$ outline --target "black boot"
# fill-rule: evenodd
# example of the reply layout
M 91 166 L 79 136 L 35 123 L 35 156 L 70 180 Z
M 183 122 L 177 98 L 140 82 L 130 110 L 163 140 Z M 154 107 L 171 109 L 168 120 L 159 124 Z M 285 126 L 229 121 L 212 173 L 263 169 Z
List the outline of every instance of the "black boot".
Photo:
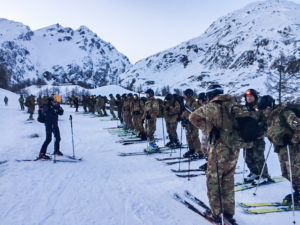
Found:
M 139 136 L 141 139 L 142 140 L 147 140 L 147 135 L 143 132 L 141 132 Z
M 63 156 L 63 153 L 61 151 L 57 150 L 53 152 L 53 155 Z
M 300 207 L 300 185 L 297 185 L 293 184 L 294 190 L 293 196 L 294 198 L 295 208 L 298 207 Z M 287 206 L 291 206 L 292 204 L 292 196 L 293 195 L 289 194 L 288 195 L 287 194 L 283 200 L 282 204 Z
M 47 155 L 43 153 L 40 153 L 38 157 L 38 159 L 50 160 L 51 158 Z
M 190 149 L 190 150 L 186 152 L 183 156 L 185 158 L 191 157 L 191 156 L 195 154 L 195 150 L 194 149 Z
M 200 166 L 199 169 L 202 171 L 207 171 L 207 161 L 206 163 Z
M 173 143 L 173 137 L 171 136 L 169 136 L 169 140 L 171 140 L 164 146 L 170 147 Z
M 237 225 L 236 220 L 234 219 L 232 214 L 225 213 L 223 214 L 224 216 L 224 220 L 226 220 L 232 224 L 233 225 Z

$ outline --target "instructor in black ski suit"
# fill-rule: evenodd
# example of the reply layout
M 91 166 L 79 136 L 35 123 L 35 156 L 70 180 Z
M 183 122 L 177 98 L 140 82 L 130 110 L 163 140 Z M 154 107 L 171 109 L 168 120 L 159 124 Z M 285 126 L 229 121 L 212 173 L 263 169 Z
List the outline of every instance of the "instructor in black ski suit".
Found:
M 48 103 L 43 106 L 42 115 L 44 117 L 45 121 L 46 135 L 46 139 L 42 146 L 42 147 L 39 154 L 39 158 L 42 159 L 50 159 L 50 157 L 46 155 L 47 148 L 52 138 L 52 131 L 53 133 L 55 138 L 54 149 L 54 154 L 59 155 L 64 155 L 60 152 L 59 148 L 59 144 L 61 139 L 60 137 L 60 133 L 58 125 L 58 115 L 63 115 L 64 110 L 62 108 L 58 102 L 53 97 L 49 97 L 48 99 Z

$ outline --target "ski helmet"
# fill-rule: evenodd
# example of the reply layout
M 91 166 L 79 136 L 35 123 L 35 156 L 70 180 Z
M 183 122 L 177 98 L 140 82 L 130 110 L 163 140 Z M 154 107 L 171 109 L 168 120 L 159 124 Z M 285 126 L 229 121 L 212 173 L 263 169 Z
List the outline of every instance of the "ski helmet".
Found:
M 258 102 L 257 107 L 260 110 L 266 110 L 264 109 L 269 108 L 274 109 L 275 103 L 275 101 L 272 96 L 269 95 L 265 95 L 261 97 Z
M 246 101 L 246 97 L 250 95 L 252 95 L 255 99 L 256 102 L 258 99 L 258 95 L 259 93 L 254 89 L 249 89 L 245 92 L 244 96 Z
M 128 93 L 127 95 L 129 98 L 133 97 L 133 94 L 132 93 Z
M 201 92 L 200 94 L 199 92 L 198 99 L 203 101 L 203 102 L 207 101 L 207 98 L 205 93 L 203 92 Z
M 150 97 L 153 97 L 154 95 L 154 91 L 151 89 L 147 89 L 145 93 L 148 94 L 149 94 Z
M 224 93 L 224 91 L 222 87 L 218 84 L 213 84 L 209 86 L 208 87 L 206 91 L 206 96 L 209 101 L 211 100 L 216 96 Z
M 191 89 L 187 89 L 183 92 L 185 96 L 186 95 L 188 97 L 192 97 L 194 95 L 194 91 Z
M 171 95 L 170 93 L 166 95 L 165 98 L 166 101 L 170 101 L 174 98 L 172 94 Z

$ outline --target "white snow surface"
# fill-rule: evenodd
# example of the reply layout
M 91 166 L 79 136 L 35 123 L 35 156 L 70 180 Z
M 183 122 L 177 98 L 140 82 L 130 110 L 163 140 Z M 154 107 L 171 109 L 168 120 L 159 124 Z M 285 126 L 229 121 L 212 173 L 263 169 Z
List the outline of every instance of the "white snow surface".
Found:
M 25 225 L 120 225 L 124 224 L 137 225 L 145 224 L 184 225 L 208 224 L 206 221 L 171 198 L 174 192 L 182 193 L 187 189 L 207 203 L 205 176 L 190 179 L 177 178 L 169 169 L 173 168 L 177 170 L 178 166 L 167 166 L 163 163 L 155 160 L 156 157 L 164 157 L 168 155 L 124 157 L 117 156 L 118 152 L 142 151 L 146 144 L 139 144 L 124 146 L 115 142 L 121 138 L 111 134 L 105 128 L 117 126 L 117 121 L 106 121 L 83 114 L 81 107 L 79 113 L 74 113 L 75 109 L 63 104 L 65 112 L 59 121 L 59 125 L 62 139 L 61 144 L 61 152 L 72 155 L 72 139 L 70 126 L 69 115 L 73 116 L 74 139 L 76 156 L 85 158 L 80 163 L 24 162 L 16 162 L 15 159 L 32 159 L 37 156 L 45 137 L 45 130 L 44 125 L 37 122 L 25 123 L 29 115 L 25 112 L 20 110 L 16 94 L 0 89 L 0 160 L 8 160 L 8 163 L 0 165 L 0 212 L 1 224 L 10 225 L 20 224 Z M 252 196 L 254 189 L 236 193 L 236 201 L 247 202 L 281 201 L 284 196 L 290 192 L 289 183 L 285 182 L 261 187 L 257 190 L 257 197 Z M 292 212 L 277 213 L 262 215 L 248 215 L 243 213 L 241 208 L 237 204 L 235 217 L 240 225 L 273 225 L 292 224 Z M 269 171 L 272 176 L 277 176 L 281 174 L 277 155 L 272 150 L 268 162 Z M 160 118 L 157 123 L 156 135 L 162 138 L 162 124 Z M 192 169 L 198 167 L 203 161 L 191 162 Z M 3 99 L 5 95 L 9 97 L 9 106 L 4 106 Z M 238 162 L 239 169 L 243 168 L 242 153 Z M 235 175 L 236 181 L 242 181 L 242 174 Z M 50 154 L 53 150 L 53 141 L 47 149 Z M 300 213 L 296 211 L 296 221 L 300 222 Z M 38 138 L 29 138 L 33 134 L 39 134 Z M 182 164 L 181 168 L 186 169 L 188 164 Z M 266 153 L 271 145 L 267 142 Z M 158 145 L 163 145 L 163 141 L 159 141 Z M 35 113 L 34 118 L 38 117 Z

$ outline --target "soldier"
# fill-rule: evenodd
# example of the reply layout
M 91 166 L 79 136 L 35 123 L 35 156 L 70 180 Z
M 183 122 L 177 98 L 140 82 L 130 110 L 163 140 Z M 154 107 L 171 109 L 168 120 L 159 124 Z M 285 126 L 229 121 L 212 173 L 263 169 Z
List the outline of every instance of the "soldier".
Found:
M 250 171 L 249 175 L 243 180 L 246 182 L 253 182 L 254 184 L 271 182 L 272 181 L 268 173 L 267 164 L 265 165 L 263 173 L 261 178 L 259 178 L 265 161 L 264 153 L 265 149 L 265 143 L 264 139 L 265 133 L 267 129 L 266 119 L 262 112 L 262 111 L 257 110 L 258 94 L 256 90 L 252 89 L 248 89 L 245 93 L 244 96 L 246 104 L 245 105 L 246 110 L 250 113 L 251 117 L 257 121 L 258 126 L 257 133 L 257 137 L 252 148 L 248 149 L 244 149 L 245 153 L 244 155 L 246 163 Z
M 173 148 L 181 146 L 178 140 L 177 130 L 178 118 L 180 111 L 180 104 L 176 101 L 175 100 L 173 95 L 171 94 L 167 94 L 165 98 L 163 106 L 164 108 L 164 118 L 166 123 L 167 131 L 170 141 L 165 145 Z
M 104 96 L 102 97 L 103 101 L 102 109 L 104 116 L 108 116 L 107 112 L 106 111 L 106 103 L 108 103 L 108 100 L 106 96 Z
M 140 99 L 139 98 L 137 94 L 134 94 L 133 96 L 133 100 L 130 107 L 132 108 L 130 110 L 132 114 L 134 128 L 138 133 L 138 138 L 139 136 L 142 140 L 146 140 L 147 138 L 147 137 L 144 131 L 143 122 L 142 118 L 144 111 L 144 106 L 145 108 L 144 102 Z
M 208 160 L 206 177 L 207 179 L 207 189 L 210 207 L 211 205 L 212 215 L 216 222 L 220 223 L 223 216 L 233 224 L 236 224 L 233 218 L 235 211 L 234 188 L 234 174 L 239 154 L 240 147 L 251 147 L 251 143 L 244 143 L 239 136 L 238 131 L 234 129 L 236 121 L 232 119 L 235 116 L 242 116 L 240 106 L 237 104 L 236 99 L 229 95 L 223 95 L 223 88 L 219 85 L 212 85 L 208 87 L 206 95 L 209 101 L 208 103 L 199 108 L 189 116 L 192 124 L 199 128 L 204 132 L 210 134 L 210 139 L 215 143 L 212 144 L 208 154 Z
M 29 111 L 30 115 L 28 120 L 34 120 L 33 117 L 33 116 L 35 109 L 35 98 L 32 94 L 29 98 L 28 105 Z
M 73 102 L 76 109 L 75 112 L 78 112 L 79 104 L 79 100 L 77 96 L 74 96 L 73 98 Z
M 264 115 L 267 117 L 268 131 L 267 129 L 268 136 L 274 145 L 275 152 L 277 152 L 279 157 L 282 173 L 285 178 L 290 179 L 289 168 L 288 149 L 289 149 L 291 164 L 291 169 L 294 192 L 293 194 L 295 202 L 296 207 L 300 207 L 300 140 L 300 119 L 295 113 L 292 106 L 287 105 L 283 104 L 275 105 L 275 100 L 269 95 L 265 95 L 267 96 L 262 96 L 258 103 L 258 109 L 263 110 Z M 292 197 L 290 193 L 283 200 L 283 204 L 291 206 L 292 202 Z M 299 111 L 299 105 L 298 108 Z
M 209 141 L 208 134 L 203 131 L 200 132 L 202 132 L 201 143 L 201 150 L 205 156 L 206 160 L 207 160 L 208 153 L 209 149 Z M 198 100 L 199 107 L 200 107 L 207 103 L 207 99 L 206 94 L 205 92 L 200 92 L 202 93 L 199 93 L 198 97 L 197 101 Z M 201 170 L 206 171 L 207 169 L 207 162 L 205 163 L 198 168 Z
M 185 110 L 182 115 L 182 125 L 186 130 L 186 136 L 188 144 L 189 150 L 182 156 L 185 157 L 190 157 L 194 155 L 197 151 L 199 158 L 203 158 L 206 156 L 202 153 L 201 148 L 201 144 L 199 138 L 199 134 L 198 129 L 194 125 L 189 122 L 189 116 L 191 113 L 187 110 Z M 184 98 L 186 102 L 186 106 L 192 111 L 193 111 L 199 107 L 198 103 L 194 97 L 193 98 L 194 93 L 192 89 L 186 89 L 184 92 Z
M 84 112 L 87 113 L 87 96 L 85 95 L 82 96 L 82 101 Z
M 118 114 L 118 117 L 121 123 L 122 125 L 123 123 L 123 117 L 122 112 L 123 104 L 123 100 L 120 95 L 121 94 L 117 94 L 116 97 L 116 102 Z
M 131 103 L 129 98 L 127 94 L 125 97 L 124 95 L 123 111 L 123 116 L 125 124 L 125 130 L 129 130 L 133 131 L 133 126 L 132 119 L 131 115 L 130 108 Z
M 7 107 L 8 104 L 8 97 L 6 95 L 4 98 L 4 102 Z
M 112 94 L 108 95 L 110 96 L 110 112 L 113 117 L 112 120 L 117 120 L 116 116 L 114 112 L 115 104 L 116 106 L 116 101 L 113 95 Z
M 19 101 L 21 109 L 21 110 L 25 110 L 24 105 L 24 99 L 23 95 L 20 95 Z
M 102 117 L 104 116 L 102 112 L 102 108 L 104 103 L 104 99 L 100 96 L 102 95 L 98 95 L 96 99 L 96 109 L 98 113 L 99 116 Z
M 143 119 L 146 119 L 146 125 L 147 133 L 147 137 L 149 137 L 149 148 L 145 149 L 145 151 L 150 152 L 155 152 L 159 151 L 159 149 L 155 142 L 154 135 L 156 128 L 156 123 L 157 117 L 159 113 L 159 105 L 158 101 L 154 98 L 154 92 L 152 89 L 148 89 L 145 93 L 146 93 L 147 100 L 145 104 L 145 108 L 144 112 Z

